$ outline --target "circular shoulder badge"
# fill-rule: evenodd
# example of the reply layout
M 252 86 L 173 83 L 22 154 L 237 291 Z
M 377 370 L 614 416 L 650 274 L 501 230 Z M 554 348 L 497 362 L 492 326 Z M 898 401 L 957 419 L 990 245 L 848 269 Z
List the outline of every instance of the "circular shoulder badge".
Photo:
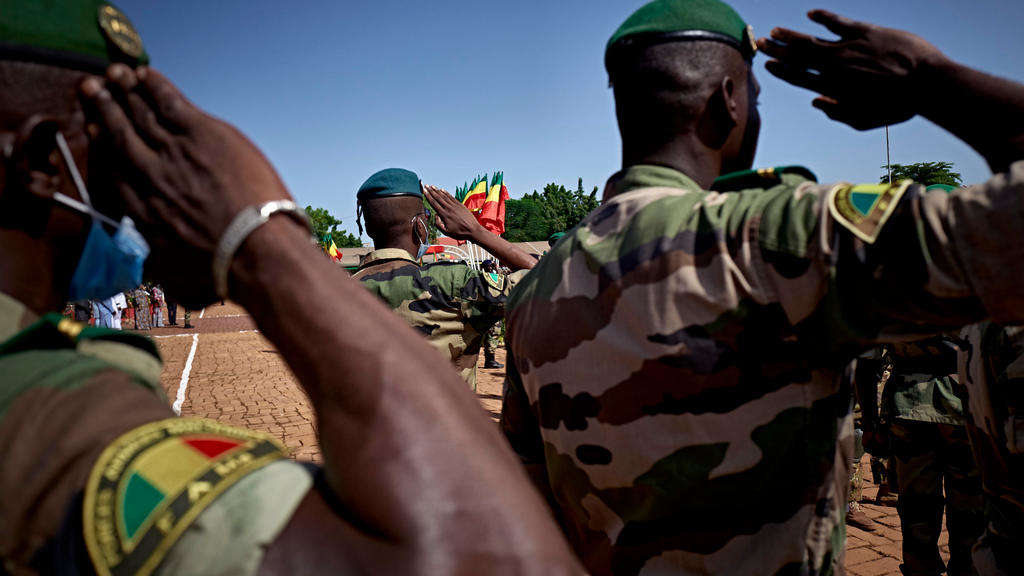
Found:
M 98 11 L 98 21 L 106 37 L 119 49 L 126 55 L 132 58 L 139 58 L 143 53 L 143 48 L 140 36 L 126 16 L 112 5 L 101 5 Z
M 194 418 L 173 418 L 145 424 L 122 435 L 106 448 L 95 463 L 84 494 L 83 513 L 84 539 L 96 573 L 100 576 L 150 575 L 176 541 L 192 523 L 217 497 L 243 477 L 261 467 L 285 456 L 284 448 L 276 439 L 264 434 L 229 426 L 210 420 Z

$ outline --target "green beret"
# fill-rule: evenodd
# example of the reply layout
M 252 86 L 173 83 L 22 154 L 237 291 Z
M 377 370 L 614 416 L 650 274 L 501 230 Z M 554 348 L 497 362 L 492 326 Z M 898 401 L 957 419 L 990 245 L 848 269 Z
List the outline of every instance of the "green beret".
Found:
M 605 55 L 605 68 L 611 71 L 610 62 L 611 56 L 621 49 L 632 46 L 647 46 L 659 43 L 700 40 L 721 42 L 734 47 L 748 60 L 752 59 L 757 49 L 752 29 L 732 7 L 719 0 L 655 0 L 644 5 L 631 15 L 615 32 L 607 43 Z
M 0 0 L 0 60 L 11 60 L 33 62 L 91 72 L 102 72 L 110 63 L 119 62 L 134 66 L 147 64 L 149 60 L 138 33 L 121 11 L 108 2 L 99 0 Z
M 712 184 L 711 190 L 719 192 L 731 192 L 752 189 L 766 189 L 782 183 L 784 179 L 804 180 L 818 182 L 815 174 L 807 168 L 796 165 L 786 165 L 776 167 L 746 170 L 738 171 L 719 176 Z
M 564 232 L 557 232 L 548 237 L 547 241 L 549 244 L 549 246 L 552 246 L 558 242 L 565 234 Z
M 419 177 L 412 171 L 396 168 L 389 168 L 377 172 L 368 178 L 360 187 L 357 194 L 357 198 L 360 202 L 374 198 L 405 196 L 423 197 Z
M 930 191 L 933 190 L 941 190 L 947 193 L 949 193 L 957 189 L 957 187 L 951 185 L 945 184 L 933 184 L 926 187 L 926 190 Z

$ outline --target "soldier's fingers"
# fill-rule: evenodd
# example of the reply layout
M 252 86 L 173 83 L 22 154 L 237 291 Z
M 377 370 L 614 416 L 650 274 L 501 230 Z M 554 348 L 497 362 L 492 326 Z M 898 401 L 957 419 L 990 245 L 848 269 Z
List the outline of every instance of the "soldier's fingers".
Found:
M 826 85 L 821 75 L 802 67 L 792 66 L 788 65 L 776 60 L 772 60 L 765 63 L 767 70 L 775 76 L 791 84 L 811 90 L 816 92 L 823 93 Z
M 864 121 L 863 117 L 850 110 L 834 99 L 826 97 L 819 97 L 812 100 L 812 106 L 824 112 L 832 120 L 846 124 L 858 130 L 863 130 L 874 126 L 869 123 Z
M 845 38 L 862 34 L 868 28 L 868 24 L 850 19 L 823 9 L 817 9 L 808 12 L 809 19 L 824 26 L 831 31 L 841 37 Z
M 160 126 L 152 109 L 149 105 L 135 89 L 138 85 L 138 81 L 134 71 L 122 64 L 116 64 L 108 68 L 107 76 L 113 89 L 117 92 L 116 96 L 127 106 L 126 111 L 136 130 L 146 141 L 155 147 L 162 147 L 169 142 L 170 136 L 164 128 Z
M 117 187 L 120 196 L 125 205 L 126 213 L 141 227 L 146 227 L 150 220 L 149 213 L 144 202 L 138 196 L 134 189 L 124 182 L 118 182 Z
M 157 71 L 147 67 L 138 68 L 136 73 L 140 81 L 139 92 L 155 106 L 159 122 L 172 131 L 186 130 L 200 113 L 198 109 L 164 76 Z
M 132 163 L 144 168 L 154 165 L 156 158 L 155 154 L 139 136 L 123 110 L 98 78 L 89 77 L 80 84 L 80 92 L 85 100 L 85 108 L 87 115 L 93 116 L 92 120 L 99 124 L 103 130 L 100 137 L 107 136 L 117 152 L 126 156 Z

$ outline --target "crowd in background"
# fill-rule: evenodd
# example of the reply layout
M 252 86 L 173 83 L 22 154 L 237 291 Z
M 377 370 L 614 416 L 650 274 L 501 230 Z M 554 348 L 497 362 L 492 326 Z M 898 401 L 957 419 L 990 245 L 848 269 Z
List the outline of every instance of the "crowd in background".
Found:
M 119 293 L 109 298 L 100 300 L 81 300 L 69 303 L 65 306 L 64 315 L 77 321 L 104 328 L 146 330 L 154 328 L 177 325 L 177 303 L 168 297 L 162 287 L 157 284 L 143 284 L 134 289 Z

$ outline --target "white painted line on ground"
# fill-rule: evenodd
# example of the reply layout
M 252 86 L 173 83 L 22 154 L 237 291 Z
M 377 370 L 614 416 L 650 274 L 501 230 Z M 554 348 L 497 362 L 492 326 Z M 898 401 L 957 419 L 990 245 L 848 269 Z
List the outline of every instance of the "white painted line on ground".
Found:
M 206 308 L 204 307 L 201 312 L 199 316 L 199 319 L 202 319 L 205 313 Z
M 179 337 L 186 337 L 196 335 L 199 333 L 183 333 L 181 334 L 160 335 L 148 336 L 153 339 L 157 339 Z M 250 329 L 248 330 L 242 330 L 236 332 L 238 333 L 256 333 L 260 331 L 257 329 Z M 207 334 L 227 334 L 231 332 L 211 332 Z
M 230 315 L 211 316 L 211 319 L 227 318 L 246 317 L 250 315 L 246 314 L 228 314 Z
M 176 415 L 180 415 L 182 405 L 184 401 L 191 369 L 197 347 L 198 339 L 198 334 L 193 334 L 193 339 L 191 348 L 181 375 L 175 401 L 172 408 Z

